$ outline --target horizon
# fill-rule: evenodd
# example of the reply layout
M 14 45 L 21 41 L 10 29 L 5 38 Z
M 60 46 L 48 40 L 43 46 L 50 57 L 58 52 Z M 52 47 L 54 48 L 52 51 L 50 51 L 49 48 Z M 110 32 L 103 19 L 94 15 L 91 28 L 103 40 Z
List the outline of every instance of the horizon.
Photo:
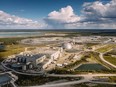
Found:
M 9 31 L 16 32 L 21 32 L 19 31 L 24 32 L 26 32 L 30 31 L 28 32 L 32 31 L 30 32 L 41 31 L 84 31 L 82 32 L 86 31 L 84 32 L 89 31 L 108 31 L 108 32 L 112 31 L 116 31 L 116 29 L 0 29 L 0 32 L 11 32 Z

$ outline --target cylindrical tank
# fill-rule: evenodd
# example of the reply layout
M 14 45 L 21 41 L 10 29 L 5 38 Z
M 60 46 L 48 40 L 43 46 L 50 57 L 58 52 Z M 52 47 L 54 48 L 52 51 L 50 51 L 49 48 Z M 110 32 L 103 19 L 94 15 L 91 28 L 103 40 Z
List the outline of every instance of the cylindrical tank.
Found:
M 21 59 L 19 56 L 18 61 L 21 62 L 22 58 Z
M 22 70 L 24 70 L 25 72 L 26 68 L 26 65 L 24 65 L 23 67 L 22 65 Z
M 31 63 L 29 66 L 29 69 L 32 69 L 33 67 L 33 65 Z
M 26 63 L 26 58 L 22 58 L 22 63 Z

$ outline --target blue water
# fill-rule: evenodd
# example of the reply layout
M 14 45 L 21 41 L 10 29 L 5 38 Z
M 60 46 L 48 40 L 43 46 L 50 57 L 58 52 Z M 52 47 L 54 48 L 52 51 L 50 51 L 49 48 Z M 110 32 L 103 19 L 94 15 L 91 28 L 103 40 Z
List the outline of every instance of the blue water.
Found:
M 0 32 L 0 38 L 7 37 L 22 37 L 35 36 L 39 36 L 43 34 L 39 32 Z

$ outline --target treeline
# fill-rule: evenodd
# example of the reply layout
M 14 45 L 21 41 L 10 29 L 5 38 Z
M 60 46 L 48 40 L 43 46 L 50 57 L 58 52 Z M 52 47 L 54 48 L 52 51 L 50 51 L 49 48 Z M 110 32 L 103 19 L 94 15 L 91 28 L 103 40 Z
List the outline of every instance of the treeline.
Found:
M 0 45 L 7 45 L 18 44 L 18 41 L 22 40 L 24 38 L 0 38 L 0 42 L 3 44 Z
M 50 78 L 52 77 L 47 77 L 43 76 L 45 77 L 41 76 L 33 76 L 23 75 L 15 74 L 18 76 L 18 80 L 16 82 L 17 85 L 20 86 L 31 86 L 40 85 L 50 82 L 64 79 L 70 80 L 72 78 L 64 77 L 65 78 L 61 77 L 54 77 Z
M 55 69 L 50 71 L 47 73 L 54 74 L 74 74 L 87 73 L 116 73 L 116 70 L 68 70 L 64 68 L 57 68 Z

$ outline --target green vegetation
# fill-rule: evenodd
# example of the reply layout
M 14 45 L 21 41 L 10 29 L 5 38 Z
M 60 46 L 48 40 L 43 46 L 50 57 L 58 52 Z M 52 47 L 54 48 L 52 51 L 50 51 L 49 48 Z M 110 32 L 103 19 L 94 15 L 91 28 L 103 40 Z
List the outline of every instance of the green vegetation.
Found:
M 53 70 L 52 70 L 49 72 L 47 73 L 51 73 L 64 74 L 71 74 L 86 73 L 116 73 L 116 69 L 113 68 L 102 61 L 101 60 L 99 57 L 99 53 L 93 52 L 86 52 L 86 53 L 82 58 L 81 60 L 77 61 L 74 63 L 72 63 L 62 68 L 57 68 Z M 89 66 L 84 67 L 86 68 L 82 70 L 77 69 L 79 70 L 74 70 L 72 69 L 80 64 L 87 63 L 89 62 L 94 62 L 98 63 L 97 67 L 95 64 L 94 70 L 93 70 L 88 69 L 87 71 L 87 67 Z M 90 60 L 92 61 L 88 61 L 88 59 Z M 93 69 L 93 64 L 92 67 Z
M 77 61 L 74 63 L 72 63 L 64 67 L 64 68 L 69 69 L 73 68 L 79 65 L 80 64 L 91 62 L 96 62 L 102 65 L 102 63 L 98 60 L 97 60 L 98 57 L 99 59 L 99 54 L 97 53 L 90 52 L 86 52 L 86 54 L 84 54 L 84 56 L 80 59 L 82 60 Z M 85 71 L 87 71 L 86 69 Z M 97 57 L 97 58 L 96 58 L 96 57 Z
M 116 65 L 116 50 L 113 50 L 109 52 L 104 55 L 104 59 L 107 61 L 108 61 L 113 64 Z
M 18 42 L 24 38 L 0 38 L 0 42 L 2 42 L 2 45 L 0 45 L 1 46 L 0 51 L 0 61 L 1 61 L 6 57 L 14 54 L 21 53 L 19 52 L 24 51 L 24 46 L 23 45 L 19 45 Z
M 86 43 L 86 46 L 89 47 L 100 44 L 98 43 Z
M 116 82 L 116 77 L 109 77 L 110 81 L 112 82 Z
M 115 85 L 102 84 L 93 84 L 95 83 L 92 84 L 91 82 L 92 86 L 87 83 L 83 83 L 81 84 L 74 85 L 71 87 L 115 87 Z
M 36 47 L 31 47 L 27 48 L 28 52 L 29 51 L 36 49 Z
M 47 73 L 51 73 L 52 75 L 52 73 L 59 74 L 76 74 L 77 72 L 69 70 L 68 70 L 65 68 L 57 68 L 55 69 L 50 71 Z
M 90 52 L 86 53 L 82 58 L 82 60 L 78 61 L 77 61 L 74 63 L 72 63 L 62 68 L 57 68 L 47 73 L 51 73 L 64 74 L 72 74 L 87 73 L 115 73 L 116 71 L 115 69 L 109 70 L 111 69 L 106 68 L 109 67 L 111 66 L 109 66 L 100 60 L 99 55 L 98 53 Z M 87 63 L 89 62 L 87 60 L 88 58 L 92 60 L 92 61 L 97 63 L 100 65 L 97 65 L 97 69 L 95 64 L 94 70 L 93 70 L 87 69 L 89 70 L 85 69 L 88 67 L 84 67 L 86 68 L 82 70 L 74 70 L 72 69 L 80 64 Z M 100 66 L 101 69 L 99 69 Z M 107 67 L 105 67 L 106 65 Z M 93 66 L 92 67 L 93 69 Z
M 116 55 L 116 50 L 113 50 L 109 52 L 106 54 L 112 55 Z
M 2 45 L 0 45 L 0 61 L 2 61 L 5 58 L 11 55 L 17 54 L 24 51 L 26 47 L 29 47 L 28 50 L 31 50 L 35 48 L 35 46 L 31 46 L 30 45 L 28 46 L 28 45 L 23 45 L 19 43 L 21 39 L 21 40 L 26 38 L 17 37 L 17 38 L 0 38 L 0 42 L 2 42 Z M 30 37 L 30 38 L 34 38 L 34 37 Z M 29 38 L 29 37 L 28 38 Z
M 108 51 L 114 48 L 116 48 L 116 44 L 110 44 L 106 46 L 98 49 L 96 51 L 103 53 Z
M 6 48 L 5 46 L 4 51 L 0 52 L 0 57 L 3 58 L 11 55 L 20 53 L 20 52 L 24 51 L 25 47 L 24 45 L 6 45 Z
M 91 55 L 95 56 L 93 58 L 100 64 L 112 70 L 116 70 L 113 68 L 111 68 L 113 67 L 104 62 L 99 58 L 99 53 L 93 52 L 91 52 Z
M 76 78 L 64 77 L 51 77 L 53 78 L 49 77 L 37 76 L 30 76 L 26 75 L 28 76 L 24 75 L 21 75 L 17 74 L 18 78 L 18 80 L 16 82 L 17 85 L 20 86 L 31 86 L 40 85 L 50 82 L 54 81 L 63 80 L 71 81 L 72 79 L 75 80 L 79 80 L 80 78 L 81 77 Z
M 4 50 L 1 50 L 0 55 L 0 60 L 5 58 L 11 55 L 18 54 L 21 52 L 25 51 L 26 46 L 28 51 L 29 49 L 29 51 L 35 49 L 36 46 L 24 45 L 18 44 L 14 44 L 16 45 L 5 45 Z
M 116 65 L 116 57 L 112 57 L 111 55 L 105 55 L 104 58 L 105 60 L 115 65 Z
M 55 69 L 50 71 L 47 73 L 54 74 L 82 74 L 95 73 L 109 73 L 107 74 L 112 73 L 116 73 L 116 70 L 110 70 L 106 69 L 102 70 L 68 70 L 64 68 L 57 68 Z
M 22 86 L 27 86 L 40 85 L 45 84 L 46 82 L 55 81 L 53 80 L 58 80 L 60 78 L 55 77 L 57 78 L 51 78 L 38 76 L 28 76 L 22 75 L 18 75 L 18 80 L 16 81 L 17 85 Z
M 20 38 L 16 37 L 18 38 L 0 38 L 0 42 L 3 42 L 3 45 L 7 45 L 18 44 L 18 40 L 19 41 L 23 39 L 25 38 Z

